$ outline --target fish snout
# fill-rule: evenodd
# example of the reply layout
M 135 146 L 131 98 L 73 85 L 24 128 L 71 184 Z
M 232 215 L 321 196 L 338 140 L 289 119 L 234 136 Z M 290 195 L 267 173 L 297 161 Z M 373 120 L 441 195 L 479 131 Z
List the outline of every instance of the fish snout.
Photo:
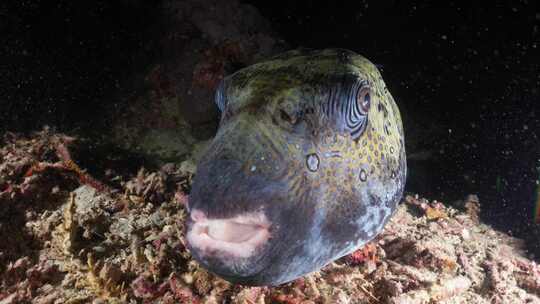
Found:
M 283 227 L 284 214 L 289 202 L 287 183 L 262 170 L 251 170 L 250 163 L 222 154 L 217 157 L 211 157 L 200 163 L 194 178 L 188 204 L 188 216 L 186 224 L 186 235 L 187 246 L 195 260 L 208 270 L 230 281 L 245 284 L 260 284 L 268 282 L 268 267 L 280 252 L 279 247 L 283 246 L 285 229 Z

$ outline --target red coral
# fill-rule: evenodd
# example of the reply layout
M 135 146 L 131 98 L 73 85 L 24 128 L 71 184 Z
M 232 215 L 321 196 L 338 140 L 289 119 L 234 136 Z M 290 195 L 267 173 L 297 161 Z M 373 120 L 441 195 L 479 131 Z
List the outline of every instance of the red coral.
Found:
M 6 303 L 25 303 L 30 302 L 32 298 L 36 295 L 37 290 L 45 284 L 51 281 L 55 276 L 59 274 L 58 267 L 50 261 L 41 261 L 37 264 L 31 266 L 31 261 L 29 257 L 23 257 L 14 262 L 9 264 L 0 282 L 0 286 L 11 285 L 10 287 L 0 291 L 0 300 L 2 300 Z M 9 298 L 11 302 L 5 300 Z
M 158 289 L 156 285 L 148 280 L 143 276 L 139 276 L 138 278 L 134 280 L 131 284 L 131 287 L 135 296 L 136 297 L 146 299 L 152 299 L 158 296 L 159 296 Z
M 347 257 L 347 260 L 349 264 L 354 265 L 359 265 L 367 261 L 378 262 L 377 251 L 377 249 L 375 245 L 371 243 L 368 243 L 362 248 L 354 252 Z
M 36 162 L 28 169 L 24 175 L 26 177 L 30 177 L 36 174 L 44 171 L 48 169 L 53 169 L 62 171 L 73 172 L 76 176 L 81 184 L 84 184 L 90 186 L 99 191 L 104 192 L 111 192 L 112 190 L 106 185 L 97 180 L 87 173 L 82 170 L 73 160 L 69 151 L 65 143 L 72 143 L 73 138 L 65 136 L 60 139 L 58 139 L 55 148 L 56 154 L 60 161 L 55 163 L 43 162 Z
M 179 190 L 177 190 L 174 195 L 175 202 L 176 202 L 184 206 L 187 206 L 189 197 L 183 191 Z
M 277 294 L 272 297 L 272 301 L 276 301 L 277 303 L 290 304 L 301 304 L 305 302 L 305 299 L 298 297 L 295 296 L 291 294 Z
M 258 298 L 264 293 L 266 289 L 263 287 L 252 287 L 247 290 L 247 293 L 244 299 L 246 303 L 256 303 Z
M 179 301 L 180 303 L 193 304 L 197 304 L 201 303 L 199 297 L 194 294 L 193 293 L 190 288 L 186 286 L 178 279 L 174 276 L 170 276 L 172 277 L 169 280 L 169 284 L 170 288 L 174 295 L 175 299 Z
M 204 52 L 204 58 L 195 68 L 193 75 L 193 84 L 205 87 L 211 90 L 214 90 L 225 74 L 225 67 L 227 62 L 236 62 L 240 61 L 242 50 L 239 43 L 234 41 L 226 41 L 221 44 L 213 47 Z
M 41 261 L 39 264 L 35 265 L 26 271 L 26 277 L 29 282 L 30 288 L 35 289 L 40 287 L 59 273 L 58 266 L 54 264 L 50 261 Z

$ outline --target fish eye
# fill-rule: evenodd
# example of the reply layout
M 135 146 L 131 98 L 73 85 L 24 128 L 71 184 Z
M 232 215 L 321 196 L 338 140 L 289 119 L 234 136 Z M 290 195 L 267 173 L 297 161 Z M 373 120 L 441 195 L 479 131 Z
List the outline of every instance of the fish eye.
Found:
M 367 118 L 371 104 L 371 90 L 369 85 L 366 81 L 355 83 L 351 91 L 347 98 L 347 104 L 345 108 L 345 116 L 346 128 L 352 134 L 353 139 L 357 139 L 362 134 L 366 127 L 367 123 Z
M 360 112 L 365 115 L 369 112 L 370 107 L 371 103 L 370 90 L 368 87 L 362 87 L 358 92 L 357 97 L 357 101 L 359 108 Z

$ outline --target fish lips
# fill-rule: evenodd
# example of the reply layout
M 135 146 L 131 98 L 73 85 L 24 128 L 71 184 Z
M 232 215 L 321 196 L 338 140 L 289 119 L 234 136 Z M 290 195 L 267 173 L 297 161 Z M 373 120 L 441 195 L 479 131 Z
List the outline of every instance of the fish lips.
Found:
M 199 233 L 194 231 L 199 223 L 190 218 L 187 223 L 187 247 L 195 260 L 208 270 L 232 282 L 249 285 L 254 284 L 260 280 L 261 273 L 269 266 L 268 262 L 276 251 L 273 250 L 274 244 L 271 236 L 273 231 L 269 229 L 265 232 L 270 236 L 267 238 L 262 238 L 255 236 L 261 242 L 252 245 L 244 244 L 250 240 L 236 243 L 212 239 L 209 234 L 202 236 L 193 236 Z M 249 254 L 243 255 L 242 252 L 250 250 Z M 210 246 L 201 245 L 201 243 L 206 244 Z
M 186 233 L 187 247 L 195 260 L 208 270 L 232 282 L 248 285 L 264 285 L 269 284 L 273 281 L 268 275 L 267 269 L 272 266 L 272 261 L 276 261 L 283 252 L 283 247 L 291 237 L 283 227 L 282 219 L 291 203 L 286 196 L 287 192 L 281 182 L 272 182 L 260 177 L 238 177 L 233 184 L 222 184 L 210 189 L 207 182 L 211 177 L 199 175 L 199 180 L 194 181 L 192 190 L 188 204 L 188 211 L 189 215 L 186 224 Z M 227 234 L 243 234 L 239 237 L 231 236 Z
M 240 239 L 237 243 L 233 241 L 225 243 L 223 247 L 215 240 L 211 239 L 210 231 L 203 232 L 205 240 L 201 240 L 201 237 L 194 236 L 203 224 L 193 218 L 194 212 L 199 211 L 192 209 L 187 220 L 186 244 L 194 259 L 208 270 L 231 282 L 246 285 L 274 285 L 275 281 L 274 267 L 278 267 L 283 263 L 282 256 L 292 249 L 289 245 L 296 236 L 280 221 L 282 214 L 270 215 L 264 214 L 266 220 L 261 223 L 251 237 L 246 239 Z M 210 219 L 207 221 L 233 221 L 241 215 L 232 218 L 222 219 Z M 200 245 L 212 241 L 214 242 L 207 248 Z M 242 255 L 243 250 L 251 250 L 250 254 Z M 260 210 L 250 214 L 261 214 Z M 253 240 L 253 244 L 244 244 Z

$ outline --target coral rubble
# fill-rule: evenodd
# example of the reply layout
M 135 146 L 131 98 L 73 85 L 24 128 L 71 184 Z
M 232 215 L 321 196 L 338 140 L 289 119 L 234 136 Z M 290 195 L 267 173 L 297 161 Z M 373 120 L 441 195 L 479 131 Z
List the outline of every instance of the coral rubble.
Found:
M 0 216 L 0 303 L 289 303 L 540 303 L 540 267 L 521 252 L 522 242 L 481 223 L 478 218 L 479 200 L 475 196 L 467 197 L 461 211 L 440 202 L 407 195 L 383 233 L 362 249 L 296 281 L 278 287 L 250 287 L 234 285 L 207 272 L 191 259 L 185 246 L 184 229 L 185 207 L 194 164 L 168 164 L 156 169 L 141 169 L 131 174 L 105 174 L 100 181 L 81 168 L 69 149 L 78 145 L 77 139 L 45 129 L 28 138 L 15 134 L 5 134 L 0 151 L 0 202 L 2 206 Z

